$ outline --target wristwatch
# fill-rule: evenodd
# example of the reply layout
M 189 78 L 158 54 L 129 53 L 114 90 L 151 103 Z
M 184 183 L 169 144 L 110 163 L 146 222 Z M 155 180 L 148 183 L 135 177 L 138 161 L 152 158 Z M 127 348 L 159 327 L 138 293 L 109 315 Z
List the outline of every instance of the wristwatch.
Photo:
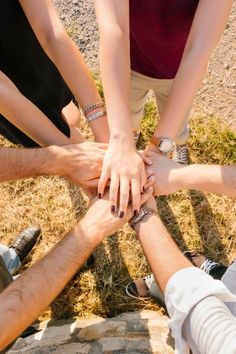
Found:
M 134 216 L 129 220 L 129 224 L 133 229 L 135 225 L 136 225 L 141 221 L 142 221 L 145 216 L 148 215 L 158 215 L 157 211 L 151 208 L 145 207 L 140 207 L 140 211 L 138 215 Z
M 174 140 L 173 140 L 169 138 L 159 138 L 155 136 L 152 136 L 150 140 L 151 143 L 156 146 L 159 151 L 163 154 L 166 155 L 170 153 L 173 150 L 174 146 Z

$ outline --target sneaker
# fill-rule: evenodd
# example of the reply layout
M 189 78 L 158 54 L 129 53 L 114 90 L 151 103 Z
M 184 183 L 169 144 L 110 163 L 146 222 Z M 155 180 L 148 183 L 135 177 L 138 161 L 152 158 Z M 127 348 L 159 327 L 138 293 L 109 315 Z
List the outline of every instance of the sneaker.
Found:
M 9 247 L 14 249 L 19 258 L 22 263 L 25 258 L 26 258 L 39 239 L 39 238 L 41 231 L 40 227 L 36 226 L 32 226 L 22 231 L 16 238 Z
M 195 266 L 206 272 L 206 273 L 210 275 L 215 279 L 221 279 L 228 267 L 220 263 L 214 261 L 195 251 L 185 251 L 184 254 L 187 259 Z
M 188 156 L 188 150 L 187 145 L 176 145 L 173 152 L 173 159 L 174 161 L 183 165 L 188 165 L 189 161 Z
M 131 282 L 127 285 L 125 290 L 127 295 L 132 298 L 137 299 L 148 299 L 152 298 L 156 300 L 158 304 L 164 308 L 166 308 L 165 305 L 164 298 L 154 278 L 153 274 L 149 274 L 143 278 L 139 278 Z M 151 293 L 150 289 L 152 289 Z

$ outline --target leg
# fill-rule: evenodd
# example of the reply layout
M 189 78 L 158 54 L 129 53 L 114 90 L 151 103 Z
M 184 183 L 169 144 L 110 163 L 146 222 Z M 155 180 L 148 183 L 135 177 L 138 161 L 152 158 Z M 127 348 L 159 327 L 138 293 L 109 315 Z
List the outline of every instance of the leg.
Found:
M 236 295 L 236 260 L 234 260 L 234 261 L 228 268 L 223 276 L 221 280 L 232 293 Z M 232 303 L 234 302 L 230 303 L 225 304 L 236 318 L 236 303 Z
M 12 282 L 12 278 L 10 273 L 9 272 L 3 259 L 0 254 L 0 292 L 1 292 Z
M 16 252 L 13 248 L 9 248 L 8 246 L 0 244 L 0 255 L 2 258 L 4 262 L 6 267 L 11 274 L 13 274 L 20 268 L 21 264 L 20 260 Z
M 80 114 L 78 109 L 72 100 L 69 104 L 62 109 L 62 116 L 65 121 L 69 124 L 70 130 L 70 139 L 72 142 L 73 143 L 79 143 L 83 142 L 83 138 L 78 127 L 79 127 L 80 121 Z
M 144 76 L 132 71 L 131 74 L 131 108 L 133 127 L 134 132 L 138 133 L 140 129 L 140 125 L 141 119 L 143 115 L 144 107 L 147 96 L 149 89 L 149 85 L 148 78 Z

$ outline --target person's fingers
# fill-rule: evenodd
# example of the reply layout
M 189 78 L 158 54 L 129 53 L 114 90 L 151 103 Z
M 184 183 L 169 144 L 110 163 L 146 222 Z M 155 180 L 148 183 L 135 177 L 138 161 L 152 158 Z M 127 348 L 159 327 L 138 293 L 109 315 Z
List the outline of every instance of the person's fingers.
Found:
M 140 187 L 141 194 L 142 192 L 143 194 L 144 190 L 146 184 L 147 178 L 146 171 L 144 167 L 144 165 L 141 171 Z
M 152 186 L 148 188 L 147 188 L 143 194 L 141 196 L 141 204 L 142 206 L 145 202 L 149 201 L 148 200 L 152 195 L 153 191 L 153 187 Z
M 150 166 L 154 163 L 153 162 L 149 157 L 144 150 L 140 150 L 139 153 L 139 154 L 142 158 L 146 165 Z
M 135 215 L 139 212 L 141 196 L 140 189 L 140 184 L 137 179 L 133 178 L 131 181 L 131 190 L 132 204 L 133 214 Z
M 152 160 L 148 157 L 144 155 L 143 156 L 143 161 L 144 161 L 146 165 L 151 166 L 153 164 Z
M 119 214 L 118 214 L 120 218 L 123 218 L 126 213 L 128 203 L 129 199 L 130 189 L 128 177 L 124 176 L 120 178 L 120 201 L 119 210 Z
M 117 174 L 113 174 L 110 181 L 109 198 L 111 205 L 111 211 L 114 212 L 117 210 L 117 200 L 119 188 L 119 176 Z
M 154 174 L 154 172 L 152 168 L 146 168 L 146 177 L 148 178 Z
M 147 181 L 145 186 L 145 190 L 154 184 L 155 180 L 155 176 L 153 175 L 151 175 L 148 179 L 147 177 Z
M 85 188 L 92 188 L 96 187 L 97 189 L 99 182 L 99 178 L 94 178 L 96 179 L 93 179 L 86 181 Z
M 107 168 L 103 166 L 101 175 L 99 180 L 98 187 L 98 197 L 101 198 L 104 194 L 104 193 L 106 186 L 108 180 L 110 176 L 109 175 Z

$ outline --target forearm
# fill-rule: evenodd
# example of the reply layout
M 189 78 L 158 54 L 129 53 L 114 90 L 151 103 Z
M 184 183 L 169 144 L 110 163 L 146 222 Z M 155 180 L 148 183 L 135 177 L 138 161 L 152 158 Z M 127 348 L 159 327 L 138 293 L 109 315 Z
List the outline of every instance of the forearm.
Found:
M 57 31 L 59 32 L 54 32 L 49 38 L 45 50 L 53 62 L 54 62 L 82 109 L 91 104 L 102 102 L 102 100 L 99 94 L 94 81 L 82 56 L 78 48 L 65 32 L 64 28 Z M 106 116 L 93 121 L 89 124 L 93 132 L 96 141 L 106 143 L 109 139 L 109 130 Z M 93 113 L 103 110 L 105 108 L 98 108 L 93 110 Z
M 79 225 L 75 226 L 61 242 L 47 255 L 41 260 L 29 269 L 0 294 L 0 306 L 1 310 L 0 323 L 0 350 L 4 348 L 8 345 L 28 326 L 32 323 L 57 295 L 61 292 L 65 285 L 72 277 L 88 257 L 97 244 L 99 238 L 98 233 L 95 239 L 96 232 L 88 225 L 85 226 L 82 221 Z
M 8 181 L 27 178 L 42 175 L 54 175 L 58 174 L 58 170 L 60 159 L 60 152 L 58 147 L 51 146 L 46 148 L 26 149 L 0 148 L 0 160 L 1 164 L 0 177 L 0 182 Z
M 118 137 L 124 137 L 131 144 L 133 140 L 130 103 L 130 59 L 129 34 L 128 1 L 124 1 L 121 6 L 117 1 L 95 1 L 96 5 L 96 10 L 100 32 L 100 63 L 103 85 L 106 101 L 108 116 L 108 122 L 110 131 L 111 139 L 112 140 Z
M 155 278 L 163 294 L 168 281 L 173 274 L 182 269 L 187 267 L 191 267 L 191 263 L 185 258 L 176 245 L 169 234 L 159 217 L 153 215 L 148 217 L 146 216 L 143 222 L 139 223 L 135 228 L 137 233 L 146 257 L 151 268 Z
M 171 138 L 175 138 L 184 119 L 191 107 L 194 98 L 203 79 L 208 61 L 219 40 L 222 33 L 226 25 L 230 12 L 232 6 L 233 0 L 217 0 L 213 3 L 206 0 L 200 0 L 196 11 L 189 36 L 186 44 L 181 63 L 172 87 L 165 110 L 164 110 L 160 124 L 155 133 L 156 136 L 166 136 Z
M 195 189 L 204 192 L 208 192 L 236 197 L 236 166 L 205 165 L 198 165 L 196 164 L 177 169 L 173 172 L 179 189 Z
M 195 50 L 191 50 L 183 60 L 181 65 L 175 78 L 161 119 L 155 131 L 155 135 L 159 137 L 168 137 L 174 139 L 177 137 L 180 127 L 187 115 L 190 111 L 195 97 L 205 75 L 207 65 L 207 61 L 205 57 L 201 58 Z
M 41 146 L 45 146 L 54 144 L 61 145 L 65 145 L 70 143 L 70 139 L 66 137 L 63 133 L 59 131 L 51 121 L 31 102 L 27 98 L 23 96 L 12 82 L 2 73 L 0 73 L 0 113 L 5 117 L 15 126 L 33 140 Z

